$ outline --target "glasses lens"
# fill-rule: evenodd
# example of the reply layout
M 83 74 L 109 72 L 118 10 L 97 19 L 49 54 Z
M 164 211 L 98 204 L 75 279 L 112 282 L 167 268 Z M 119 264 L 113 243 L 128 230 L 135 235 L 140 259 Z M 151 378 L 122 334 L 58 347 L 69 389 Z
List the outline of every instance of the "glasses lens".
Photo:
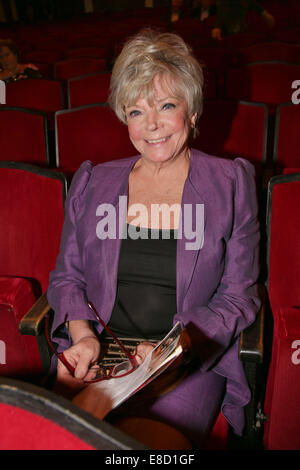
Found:
M 112 377 L 116 377 L 127 373 L 134 370 L 132 363 L 128 360 L 127 360 L 113 367 L 112 372 Z

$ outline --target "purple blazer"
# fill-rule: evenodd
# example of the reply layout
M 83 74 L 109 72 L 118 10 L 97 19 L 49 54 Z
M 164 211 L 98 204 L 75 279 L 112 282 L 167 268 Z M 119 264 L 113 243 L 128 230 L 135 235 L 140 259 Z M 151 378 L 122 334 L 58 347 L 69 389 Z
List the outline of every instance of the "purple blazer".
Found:
M 243 407 L 250 401 L 250 393 L 244 373 L 242 364 L 238 358 L 238 338 L 241 331 L 253 322 L 260 306 L 256 283 L 259 272 L 259 225 L 257 219 L 257 205 L 254 167 L 244 159 L 227 160 L 208 155 L 192 148 L 189 172 L 183 189 L 182 204 L 204 204 L 204 243 L 200 249 L 187 251 L 185 235 L 177 241 L 177 311 L 174 317 L 174 323 L 179 321 L 188 328 L 193 337 L 194 347 L 200 363 L 199 373 L 210 369 L 226 378 L 226 391 L 221 411 L 237 433 L 241 433 L 244 423 Z M 116 296 L 118 262 L 121 243 L 121 238 L 100 240 L 96 234 L 96 228 L 101 217 L 96 215 L 97 207 L 104 203 L 114 204 L 117 216 L 126 224 L 126 211 L 120 212 L 119 197 L 128 195 L 128 179 L 132 168 L 140 156 L 94 165 L 86 160 L 74 176 L 66 201 L 64 226 L 55 270 L 51 272 L 48 293 L 48 300 L 55 313 L 51 336 L 61 351 L 69 347 L 72 342 L 64 325 L 66 318 L 96 320 L 87 304 L 87 298 L 93 303 L 105 322 L 109 322 Z M 99 324 L 98 331 L 103 329 Z

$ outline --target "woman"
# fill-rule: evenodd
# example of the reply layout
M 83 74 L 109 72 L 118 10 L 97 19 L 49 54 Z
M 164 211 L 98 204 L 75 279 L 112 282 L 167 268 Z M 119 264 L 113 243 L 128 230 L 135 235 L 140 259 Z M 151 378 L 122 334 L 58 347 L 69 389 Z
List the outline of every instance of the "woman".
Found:
M 41 78 L 41 74 L 36 66 L 32 64 L 20 64 L 19 61 L 20 54 L 16 45 L 11 39 L 4 39 L 0 41 L 0 79 L 7 83 L 21 79 L 28 78 Z
M 241 433 L 243 426 L 243 409 L 250 397 L 242 366 L 238 359 L 237 346 L 239 333 L 253 322 L 259 306 L 257 291 L 259 233 L 253 165 L 242 159 L 230 160 L 220 159 L 189 148 L 189 138 L 196 133 L 196 126 L 202 111 L 202 69 L 183 40 L 174 34 L 145 31 L 128 41 L 117 60 L 112 73 L 110 102 L 118 117 L 128 126 L 129 136 L 139 154 L 134 157 L 93 166 L 90 162 L 84 162 L 74 177 L 66 203 L 66 215 L 60 251 L 55 270 L 51 273 L 48 299 L 55 312 L 52 330 L 54 340 L 76 371 L 74 377 L 59 360 L 57 371 L 57 381 L 76 391 L 88 376 L 88 367 L 97 360 L 101 347 L 97 336 L 102 330 L 86 301 L 92 302 L 103 319 L 115 332 L 124 336 L 138 336 L 145 339 L 160 339 L 178 321 L 185 327 L 191 341 L 197 366 L 173 390 L 151 402 L 130 405 L 127 401 L 121 408 L 127 414 L 149 417 L 175 427 L 199 445 L 203 437 L 211 428 L 221 408 L 237 433 Z M 108 228 L 105 210 L 116 215 L 117 223 Z M 138 353 L 140 362 L 151 345 L 139 346 Z M 163 217 L 159 217 L 158 206 L 163 210 Z M 136 235 L 140 226 L 140 238 Z

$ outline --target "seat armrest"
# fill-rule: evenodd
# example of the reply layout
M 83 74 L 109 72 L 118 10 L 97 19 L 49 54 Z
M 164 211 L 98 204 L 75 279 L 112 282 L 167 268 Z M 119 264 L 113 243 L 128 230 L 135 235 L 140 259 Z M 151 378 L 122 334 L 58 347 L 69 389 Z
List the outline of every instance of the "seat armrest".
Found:
M 45 318 L 48 313 L 52 311 L 52 310 L 48 302 L 46 293 L 44 293 L 36 302 L 30 310 L 26 313 L 22 319 L 19 324 L 19 330 L 21 334 L 26 335 L 30 335 L 35 336 L 37 341 L 44 370 L 45 370 L 46 374 L 49 370 L 50 364 L 50 356 L 48 346 L 45 335 Z
M 240 336 L 239 349 L 239 359 L 244 362 L 249 362 L 259 364 L 263 363 L 263 346 L 264 324 L 265 313 L 266 293 L 264 285 L 260 285 L 259 288 L 260 297 L 262 301 L 262 305 L 260 310 L 254 322 L 247 328 L 242 332 Z
M 43 320 L 47 314 L 51 309 L 51 308 L 48 302 L 46 293 L 44 293 L 36 302 L 30 310 L 26 313 L 22 319 L 19 324 L 19 330 L 21 334 L 26 335 L 32 335 L 37 336 L 41 333 L 41 329 L 44 327 Z

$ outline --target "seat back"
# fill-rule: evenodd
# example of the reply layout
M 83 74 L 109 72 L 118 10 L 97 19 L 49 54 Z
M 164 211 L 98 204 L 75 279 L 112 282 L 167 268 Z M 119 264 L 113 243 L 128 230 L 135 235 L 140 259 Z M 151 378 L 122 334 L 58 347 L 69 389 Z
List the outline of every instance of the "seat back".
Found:
M 276 114 L 274 147 L 273 154 L 273 161 L 277 173 L 281 173 L 286 168 L 300 168 L 300 148 L 298 140 L 299 138 L 300 107 L 291 103 L 285 103 L 278 106 Z
M 95 105 L 89 105 L 67 110 L 60 111 L 56 113 L 56 161 L 57 167 L 69 174 L 73 174 L 84 160 L 90 160 L 95 164 L 111 160 L 135 155 L 136 151 L 131 142 L 128 135 L 127 127 L 119 121 L 107 104 L 97 104 Z
M 268 291 L 272 312 L 276 311 L 282 307 L 292 307 L 300 305 L 300 292 L 299 287 L 300 265 L 300 213 L 299 209 L 300 193 L 300 176 L 298 172 L 294 174 L 274 176 L 270 181 L 268 192 L 267 215 L 268 255 Z
M 296 63 L 300 62 L 300 46 L 293 44 L 286 43 L 282 42 L 267 42 L 263 43 L 255 44 L 249 47 L 240 50 L 238 56 L 238 61 L 240 65 L 258 62 L 273 61 L 280 61 L 285 62 Z
M 49 165 L 48 134 L 47 117 L 45 112 L 16 107 L 4 106 L 0 106 L 0 141 L 1 155 L 0 160 L 7 160 L 23 162 L 45 166 Z
M 299 392 L 300 382 L 299 378 L 300 314 L 300 292 L 299 288 L 300 268 L 300 213 L 299 209 L 300 193 L 300 173 L 275 176 L 270 180 L 268 190 L 267 217 L 268 252 L 268 292 L 270 305 L 274 323 L 272 353 L 267 383 L 264 410 L 269 420 L 265 424 L 264 442 L 265 448 L 282 450 L 287 449 L 300 449 L 300 397 Z
M 54 127 L 54 114 L 55 112 L 64 108 L 64 101 L 62 84 L 58 81 L 42 79 L 29 79 L 25 80 L 21 80 L 14 82 L 8 84 L 6 90 L 6 102 L 8 106 L 14 106 L 39 110 L 47 113 L 48 121 L 50 129 Z
M 0 428 L 0 450 L 134 450 L 143 450 L 147 448 L 104 421 L 100 420 L 85 412 L 69 401 L 47 390 L 16 380 L 0 378 L 0 413 L 1 423 L 8 423 Z
M 300 74 L 300 64 L 291 64 L 283 62 L 262 62 L 247 65 L 240 67 L 229 69 L 226 76 L 226 94 L 227 98 L 237 99 L 256 102 L 261 102 L 270 105 L 276 105 L 291 101 L 291 84 Z
M 13 276 L 31 279 L 37 296 L 44 292 L 48 287 L 50 269 L 54 269 L 56 257 L 59 250 L 59 245 L 64 216 L 64 200 L 66 192 L 66 179 L 64 175 L 53 171 L 20 163 L 0 162 L 0 218 L 2 230 L 0 240 L 0 275 Z
M 99 72 L 104 72 L 106 68 L 106 63 L 105 59 L 87 58 L 75 58 L 59 61 L 54 64 L 54 76 L 56 80 L 67 80 L 70 78 L 87 74 Z
M 239 101 L 216 99 L 218 100 L 205 100 L 203 114 L 200 119 L 199 126 L 199 134 L 195 141 L 192 142 L 192 146 L 211 154 L 227 158 L 243 157 L 252 162 L 256 167 L 258 177 L 261 173 L 266 159 L 266 152 L 268 125 L 268 114 L 267 107 L 262 104 Z
M 72 78 L 68 80 L 68 107 L 73 108 L 91 104 L 99 103 L 103 103 L 108 101 L 109 90 L 111 75 L 110 73 L 96 73 L 98 74 L 93 74 L 76 77 Z
M 106 60 L 108 54 L 107 47 L 103 46 L 88 46 L 84 47 L 79 47 L 71 49 L 66 50 L 64 54 L 65 58 L 84 57 L 90 57 L 104 59 Z

